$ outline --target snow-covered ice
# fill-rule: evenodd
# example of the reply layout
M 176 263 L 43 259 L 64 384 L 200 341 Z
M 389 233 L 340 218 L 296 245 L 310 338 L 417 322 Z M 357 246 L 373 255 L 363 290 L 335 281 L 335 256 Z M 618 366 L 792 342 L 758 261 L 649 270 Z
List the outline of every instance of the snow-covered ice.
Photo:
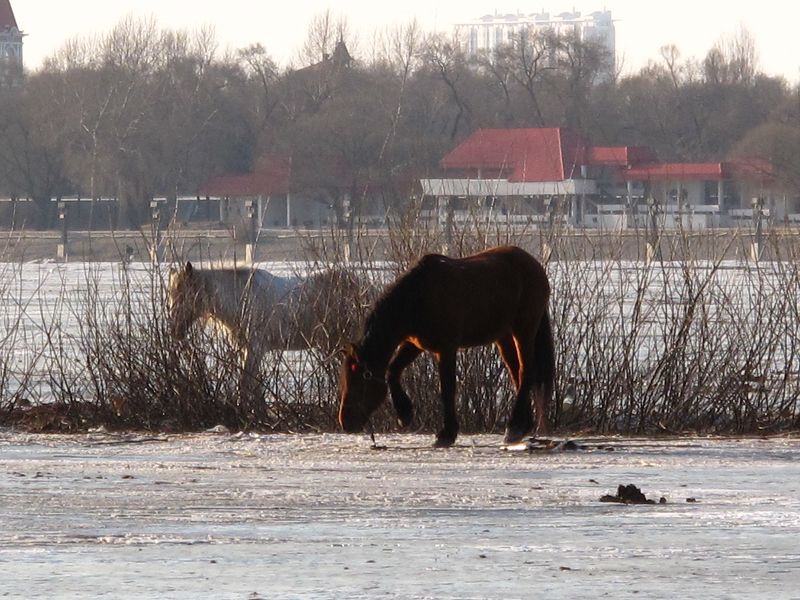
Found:
M 32 435 L 6 431 L 0 433 L 0 597 L 19 598 L 684 598 L 800 598 L 800 439 L 705 439 L 654 440 L 613 438 L 582 440 L 590 449 L 548 453 L 509 452 L 500 448 L 500 436 L 462 436 L 454 449 L 431 449 L 432 435 L 380 435 L 377 442 L 387 448 L 375 451 L 366 435 L 232 435 L 225 432 L 172 436 L 136 434 Z M 626 483 L 636 483 L 649 498 L 667 497 L 668 504 L 628 506 L 600 503 L 599 498 Z

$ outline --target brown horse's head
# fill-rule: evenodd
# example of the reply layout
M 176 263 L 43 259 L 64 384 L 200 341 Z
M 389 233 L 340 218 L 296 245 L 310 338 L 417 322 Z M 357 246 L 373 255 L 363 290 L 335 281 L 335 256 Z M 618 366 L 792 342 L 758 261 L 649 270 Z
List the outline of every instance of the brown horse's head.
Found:
M 200 301 L 200 293 L 201 286 L 191 262 L 187 262 L 184 268 L 180 269 L 170 268 L 167 295 L 168 317 L 170 333 L 177 339 L 184 338 L 192 324 L 201 314 L 198 305 Z
M 359 356 L 359 348 L 353 344 L 346 352 L 345 359 L 342 366 L 340 381 L 341 400 L 338 418 L 342 429 L 350 434 L 361 431 L 372 413 L 385 400 L 387 393 L 387 385 L 385 381 L 383 372 L 373 372 Z

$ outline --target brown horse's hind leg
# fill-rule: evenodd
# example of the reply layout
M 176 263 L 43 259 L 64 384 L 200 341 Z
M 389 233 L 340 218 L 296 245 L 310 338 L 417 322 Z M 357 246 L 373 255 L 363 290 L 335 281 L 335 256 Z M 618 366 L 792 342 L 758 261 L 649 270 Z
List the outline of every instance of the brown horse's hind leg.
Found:
M 547 397 L 548 395 L 546 385 L 542 383 L 538 383 L 534 385 L 533 394 L 533 401 L 536 412 L 536 423 L 537 421 L 536 432 L 539 435 L 547 435 L 549 432 L 549 427 L 546 412 Z
M 533 389 L 537 420 L 537 434 L 545 434 L 549 431 L 548 422 L 547 407 L 552 397 L 555 369 L 554 347 L 551 324 L 548 313 L 544 312 L 540 319 L 537 327 L 530 332 L 514 333 L 520 362 L 520 373 L 521 383 L 506 433 L 506 443 L 519 442 L 533 427 L 533 420 L 528 395 Z
M 398 417 L 401 426 L 407 427 L 412 423 L 413 417 L 413 406 L 411 400 L 402 387 L 400 381 L 403 372 L 420 354 L 421 350 L 412 344 L 404 342 L 390 362 L 387 369 L 387 380 L 393 405 Z
M 519 384 L 517 388 L 517 395 L 506 430 L 504 440 L 505 444 L 512 444 L 520 441 L 533 430 L 533 418 L 529 396 L 534 384 L 534 365 L 533 336 L 527 333 L 515 333 L 514 338 L 519 368 Z
M 520 365 L 517 350 L 513 336 L 509 335 L 497 340 L 496 345 L 501 358 L 505 364 L 515 390 L 519 391 L 520 381 Z
M 533 380 L 534 404 L 536 409 L 537 425 L 537 433 L 541 435 L 549 433 L 549 426 L 547 409 L 552 400 L 555 371 L 554 343 L 549 315 L 546 311 L 540 322 L 534 342 L 534 352 L 535 358 Z
M 439 353 L 439 371 L 442 403 L 443 407 L 444 427 L 437 435 L 435 447 L 448 447 L 453 445 L 457 437 L 459 426 L 455 409 L 456 375 L 456 350 Z

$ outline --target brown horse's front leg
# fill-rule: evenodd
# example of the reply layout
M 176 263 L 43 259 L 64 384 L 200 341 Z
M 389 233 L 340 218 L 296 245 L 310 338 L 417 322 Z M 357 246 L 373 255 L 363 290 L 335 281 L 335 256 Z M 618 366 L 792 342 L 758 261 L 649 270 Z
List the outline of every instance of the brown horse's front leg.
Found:
M 458 434 L 459 426 L 455 409 L 456 351 L 449 351 L 439 354 L 439 370 L 441 393 L 441 398 L 443 406 L 444 427 L 437 435 L 435 447 L 448 447 L 454 444 Z
M 390 362 L 387 369 L 387 382 L 389 387 L 391 398 L 401 426 L 406 428 L 412 423 L 413 417 L 413 406 L 411 400 L 402 387 L 400 381 L 403 371 L 418 357 L 421 352 L 419 348 L 408 342 L 404 342 Z

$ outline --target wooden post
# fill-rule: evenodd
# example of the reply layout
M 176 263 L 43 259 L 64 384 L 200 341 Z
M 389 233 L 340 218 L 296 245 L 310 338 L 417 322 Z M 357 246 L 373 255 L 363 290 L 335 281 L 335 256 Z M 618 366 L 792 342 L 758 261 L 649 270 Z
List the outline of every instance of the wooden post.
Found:
M 245 247 L 245 262 L 251 265 L 255 262 L 255 245 L 257 236 L 254 204 L 252 198 L 245 201 L 246 216 L 247 220 L 247 239 Z
M 633 202 L 633 181 L 626 181 L 626 207 L 627 211 L 626 228 L 632 228 L 638 229 L 638 217 L 636 209 Z
M 437 214 L 439 226 L 444 235 L 444 239 L 442 242 L 442 253 L 446 255 L 450 252 L 452 246 L 454 222 L 454 206 L 449 196 L 438 196 L 438 209 Z
M 61 240 L 57 247 L 57 259 L 65 261 L 68 261 L 68 235 L 67 212 L 67 204 L 63 201 L 59 200 L 57 205 L 58 209 L 58 216 L 61 227 Z
M 556 202 L 553 197 L 544 198 L 544 208 L 546 212 L 547 220 L 547 238 L 542 245 L 542 260 L 546 263 L 557 258 L 555 238 L 556 234 Z
M 764 248 L 763 225 L 763 208 L 764 200 L 761 196 L 752 199 L 753 212 L 754 234 L 753 240 L 751 244 L 751 258 L 754 262 L 758 262 L 762 256 Z
M 344 258 L 346 264 L 350 263 L 354 248 L 355 220 L 351 214 L 351 203 L 349 195 L 345 195 L 342 201 L 342 209 L 345 227 L 345 231 Z
M 658 228 L 658 206 L 654 197 L 651 195 L 647 197 L 648 213 L 648 221 L 646 247 L 646 261 L 650 262 L 655 259 L 660 261 L 662 258 Z
M 155 264 L 159 263 L 159 256 L 160 238 L 161 234 L 160 229 L 160 212 L 157 200 L 151 200 L 150 204 L 151 212 L 151 238 L 150 255 L 151 261 Z

